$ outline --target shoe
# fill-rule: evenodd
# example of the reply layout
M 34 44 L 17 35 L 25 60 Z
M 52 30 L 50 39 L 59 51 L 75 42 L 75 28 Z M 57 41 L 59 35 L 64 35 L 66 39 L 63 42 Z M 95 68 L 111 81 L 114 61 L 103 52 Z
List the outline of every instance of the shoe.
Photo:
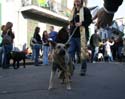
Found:
M 39 64 L 35 64 L 35 66 L 42 66 Z
M 91 62 L 94 63 L 96 63 L 96 61 Z
M 85 76 L 86 74 L 86 70 L 81 70 L 80 72 L 80 76 Z
M 87 74 L 85 72 L 81 72 L 80 75 L 81 76 L 85 76 Z

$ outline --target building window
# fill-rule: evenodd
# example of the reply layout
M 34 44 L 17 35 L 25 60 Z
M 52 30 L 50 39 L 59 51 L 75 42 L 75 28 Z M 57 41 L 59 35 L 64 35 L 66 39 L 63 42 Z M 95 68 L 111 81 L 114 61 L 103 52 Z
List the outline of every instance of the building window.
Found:
M 14 2 L 14 0 L 6 0 L 6 2 Z
M 32 0 L 22 0 L 22 6 L 32 5 L 31 4 Z

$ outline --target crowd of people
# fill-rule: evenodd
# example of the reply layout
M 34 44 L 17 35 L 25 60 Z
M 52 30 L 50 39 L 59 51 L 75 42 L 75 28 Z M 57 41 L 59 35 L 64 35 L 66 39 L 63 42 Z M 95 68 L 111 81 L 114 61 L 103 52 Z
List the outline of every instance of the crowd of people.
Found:
M 89 52 L 92 52 L 92 54 L 90 53 L 91 59 L 90 57 L 91 62 L 93 62 L 97 60 L 96 58 L 98 54 L 101 56 L 100 52 L 104 56 L 106 61 L 106 57 L 108 61 L 114 61 L 117 57 L 117 59 L 121 59 L 122 55 L 123 57 L 125 53 L 125 41 L 124 39 L 121 43 L 121 38 L 117 39 L 119 40 L 114 40 L 113 38 L 102 40 L 95 29 L 95 33 L 91 36 L 90 40 L 90 44 L 88 48 L 87 43 L 89 39 L 89 34 L 88 27 L 92 22 L 93 20 L 97 19 L 96 25 L 97 29 L 101 28 L 105 28 L 106 26 L 111 25 L 115 12 L 117 11 L 119 6 L 121 5 L 123 0 L 104 0 L 104 7 L 100 9 L 97 13 L 93 19 L 90 12 L 90 11 L 87 7 L 83 6 L 86 1 L 87 0 L 74 0 L 74 4 L 72 13 L 71 14 L 69 25 L 70 27 L 70 32 L 67 28 L 63 28 L 58 32 L 54 31 L 54 26 L 50 26 L 50 33 L 48 33 L 45 29 L 41 38 L 40 33 L 40 27 L 36 27 L 32 38 L 31 39 L 30 44 L 32 51 L 32 60 L 34 60 L 34 64 L 35 66 L 39 66 L 40 64 L 39 60 L 40 50 L 42 50 L 43 54 L 43 65 L 48 65 L 49 63 L 49 58 L 51 61 L 51 51 L 52 49 L 51 44 L 52 42 L 57 43 L 67 43 L 68 40 L 71 35 L 70 41 L 68 42 L 70 45 L 68 52 L 74 62 L 76 62 L 76 61 L 75 55 L 76 55 L 78 60 L 77 61 L 79 63 L 81 63 L 81 69 L 80 73 L 82 77 L 84 75 L 86 74 L 87 66 L 87 58 L 88 58 L 86 54 Z M 15 37 L 13 32 L 12 29 L 13 25 L 12 22 L 7 22 L 5 26 L 4 24 L 1 28 L 2 33 L 1 38 L 0 38 L 2 42 L 0 46 L 0 64 L 1 64 L 3 68 L 9 68 L 9 61 L 8 54 L 12 51 L 13 45 L 13 41 Z M 118 56 L 118 57 L 115 56 L 119 55 Z
M 43 32 L 42 38 L 39 33 L 40 32 L 40 28 L 38 27 L 35 28 L 35 31 L 33 37 L 31 39 L 30 43 L 32 50 L 32 59 L 35 60 L 35 65 L 38 66 L 40 65 L 39 62 L 40 64 L 39 59 L 40 53 L 40 49 L 43 51 L 41 51 L 43 54 L 43 65 L 48 65 L 49 63 L 49 56 L 52 56 L 50 55 L 51 51 L 51 46 L 50 45 L 51 43 L 49 42 L 56 42 L 57 33 L 58 32 L 54 31 L 54 26 L 50 26 L 50 33 L 48 33 L 45 29 Z
M 121 37 L 118 37 L 117 39 L 113 37 L 109 38 L 111 37 L 104 38 L 106 39 L 101 39 L 99 32 L 95 31 L 95 33 L 91 36 L 90 41 L 89 50 L 91 50 L 91 62 L 95 62 L 101 60 L 99 59 L 103 59 L 100 61 L 106 61 L 110 62 L 113 61 L 111 62 L 116 61 L 123 61 L 125 55 L 124 54 L 125 52 L 123 51 L 125 44 L 124 46 L 125 39 Z M 101 53 L 101 58 L 100 56 Z

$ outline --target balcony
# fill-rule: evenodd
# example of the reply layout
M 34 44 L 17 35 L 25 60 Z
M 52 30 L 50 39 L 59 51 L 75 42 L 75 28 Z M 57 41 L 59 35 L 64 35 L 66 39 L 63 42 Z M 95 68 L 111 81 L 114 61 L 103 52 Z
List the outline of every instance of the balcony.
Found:
M 59 26 L 63 26 L 67 25 L 69 21 L 70 11 L 67 7 L 62 5 L 59 3 L 54 1 L 52 2 L 46 2 L 46 0 L 22 0 L 22 7 L 20 11 L 21 11 L 25 18 L 28 18 L 42 22 L 52 24 Z

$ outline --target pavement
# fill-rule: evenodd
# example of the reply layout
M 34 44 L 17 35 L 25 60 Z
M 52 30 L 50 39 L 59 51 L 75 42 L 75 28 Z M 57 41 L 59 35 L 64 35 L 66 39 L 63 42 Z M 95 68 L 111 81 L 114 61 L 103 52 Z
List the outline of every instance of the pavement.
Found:
M 125 99 L 125 76 L 124 78 L 125 72 L 125 63 L 120 63 L 114 62 L 112 63 L 88 63 L 87 75 L 83 77 L 82 78 L 79 74 L 80 69 L 80 65 L 75 65 L 75 69 L 74 74 L 72 78 L 72 84 L 71 82 L 72 90 L 70 91 L 66 90 L 66 89 L 65 85 L 62 85 L 58 79 L 57 75 L 56 74 L 55 80 L 54 89 L 50 91 L 48 89 L 48 85 L 50 74 L 51 67 L 50 65 L 46 66 L 41 66 L 27 65 L 25 69 L 21 66 L 19 69 L 15 70 L 12 68 L 3 70 L 5 69 L 0 68 L 0 99 Z
M 24 64 L 29 65 L 33 65 L 34 64 L 34 60 L 30 59 L 26 59 L 26 63 Z M 20 61 L 20 65 L 23 65 L 23 61 Z M 40 58 L 39 63 L 42 64 L 42 59 L 41 60 Z M 13 61 L 11 59 L 10 63 L 12 66 Z

